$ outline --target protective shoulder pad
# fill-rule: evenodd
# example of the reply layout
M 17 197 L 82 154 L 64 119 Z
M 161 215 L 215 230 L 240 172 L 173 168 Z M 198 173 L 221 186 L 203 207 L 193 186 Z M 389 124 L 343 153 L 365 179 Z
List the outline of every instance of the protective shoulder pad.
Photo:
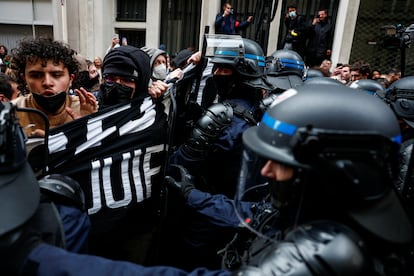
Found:
M 367 250 L 363 241 L 355 232 L 346 226 L 332 221 L 318 221 L 299 226 L 287 234 L 285 240 L 294 243 L 297 249 L 299 254 L 310 270 L 316 275 L 369 275 L 372 268 L 370 267 L 371 261 Z
M 79 183 L 75 180 L 67 176 L 59 174 L 52 174 L 46 176 L 39 180 L 39 184 L 40 188 L 42 194 L 46 195 L 56 204 L 60 204 L 74 206 L 78 208 L 83 211 L 85 210 L 85 197 L 82 189 Z

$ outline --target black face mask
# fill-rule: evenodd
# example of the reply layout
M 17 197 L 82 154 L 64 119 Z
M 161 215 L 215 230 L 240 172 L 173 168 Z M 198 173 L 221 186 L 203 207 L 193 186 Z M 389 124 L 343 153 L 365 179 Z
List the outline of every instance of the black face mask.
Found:
M 234 89 L 235 85 L 235 78 L 231 76 L 226 76 L 216 75 L 214 76 L 213 77 L 214 83 L 217 90 L 218 95 L 222 98 L 226 99 L 231 93 L 232 95 L 232 90 Z
M 65 103 L 66 99 L 66 92 L 61 92 L 52 96 L 44 96 L 40 94 L 34 93 L 32 93 L 34 99 L 39 106 L 49 113 L 53 114 L 57 112 L 62 106 Z
M 106 105 L 113 105 L 121 103 L 125 103 L 130 101 L 133 90 L 133 88 L 117 83 L 113 83 L 109 84 L 105 82 L 102 86 L 103 88 L 102 93 L 103 91 L 103 103 Z

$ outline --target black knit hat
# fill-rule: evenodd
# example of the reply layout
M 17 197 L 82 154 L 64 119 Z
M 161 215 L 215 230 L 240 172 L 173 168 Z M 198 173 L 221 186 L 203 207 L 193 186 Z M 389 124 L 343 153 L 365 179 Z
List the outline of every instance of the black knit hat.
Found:
M 140 93 L 135 93 L 135 97 L 138 97 L 140 95 L 147 95 L 147 89 L 151 74 L 150 63 L 150 58 L 145 52 L 138 48 L 128 45 L 115 48 L 108 53 L 104 58 L 103 65 L 103 74 L 104 76 L 109 74 L 119 76 L 125 77 L 129 77 L 135 80 L 136 86 L 136 91 Z

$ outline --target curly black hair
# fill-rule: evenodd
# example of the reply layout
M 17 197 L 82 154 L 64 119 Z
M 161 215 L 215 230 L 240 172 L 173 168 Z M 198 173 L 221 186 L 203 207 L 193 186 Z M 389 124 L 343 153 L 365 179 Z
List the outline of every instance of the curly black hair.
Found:
M 22 77 L 24 75 L 25 69 L 27 63 L 36 63 L 40 59 L 45 67 L 48 61 L 53 60 L 54 64 L 63 63 L 68 68 L 69 74 L 78 74 L 79 63 L 77 61 L 74 57 L 75 51 L 66 44 L 62 42 L 51 39 L 53 38 L 43 37 L 39 37 L 37 38 L 27 38 L 20 41 L 18 47 L 12 50 L 13 62 L 17 69 L 19 78 L 18 81 L 19 87 L 23 89 L 25 85 L 24 81 Z

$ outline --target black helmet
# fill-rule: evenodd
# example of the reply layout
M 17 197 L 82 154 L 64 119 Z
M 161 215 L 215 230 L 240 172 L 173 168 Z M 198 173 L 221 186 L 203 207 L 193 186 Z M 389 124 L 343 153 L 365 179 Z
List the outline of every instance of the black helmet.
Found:
M 43 177 L 39 181 L 39 186 L 43 194 L 47 195 L 51 198 L 53 202 L 66 205 L 74 206 L 78 208 L 83 211 L 85 210 L 85 198 L 84 193 L 79 183 L 71 177 L 60 174 L 52 174 Z
M 316 77 L 326 77 L 322 71 L 317 69 L 311 68 L 310 68 L 306 70 L 305 74 L 305 78 L 306 80 Z
M 266 72 L 268 76 L 277 76 L 296 75 L 303 79 L 304 75 L 305 65 L 301 56 L 296 52 L 291 50 L 284 49 L 276 51 L 266 58 Z
M 212 63 L 216 66 L 225 66 L 230 67 L 240 76 L 242 83 L 255 88 L 259 88 L 268 89 L 273 87 L 265 81 L 265 60 L 264 53 L 260 45 L 256 42 L 249 39 L 243 38 L 238 41 L 239 45 L 236 47 L 217 47 L 211 60 Z
M 25 137 L 23 131 L 17 121 L 16 112 L 16 106 L 6 102 L 0 102 L 0 236 L 19 228 L 34 215 L 39 203 L 40 193 L 38 183 L 32 170 L 26 159 Z
M 385 91 L 385 88 L 377 81 L 370 79 L 360 79 L 362 80 L 357 80 L 351 83 L 349 86 L 351 88 L 359 89 L 364 91 L 369 94 L 374 95 L 378 92 Z
M 384 99 L 388 103 L 389 103 L 392 109 L 398 117 L 404 120 L 410 127 L 414 127 L 414 76 L 408 76 L 400 79 L 394 82 L 390 85 L 385 93 L 377 93 L 380 97 Z
M 328 84 L 320 85 L 307 84 L 295 89 L 290 89 L 278 96 L 264 115 L 259 125 L 246 130 L 243 134 L 243 142 L 246 148 L 242 168 L 246 168 L 247 164 L 253 160 L 252 154 L 295 169 L 296 175 L 291 185 L 298 188 L 295 195 L 295 205 L 301 202 L 303 208 L 290 208 L 290 211 L 299 212 L 298 216 L 302 218 L 313 219 L 321 213 L 308 210 L 322 210 L 330 215 L 339 211 L 350 216 L 354 221 L 378 237 L 391 242 L 404 243 L 412 239 L 412 227 L 395 193 L 393 181 L 398 173 L 398 153 L 401 137 L 398 121 L 393 113 L 384 102 L 365 93 L 361 93 L 349 87 Z M 249 176 L 253 170 L 246 169 L 241 171 L 238 196 L 243 195 L 245 190 L 252 186 Z M 271 198 L 275 197 L 272 186 L 281 184 L 270 179 Z M 300 201 L 301 196 L 306 201 Z M 293 197 L 287 197 L 289 201 Z
M 294 88 L 299 86 L 303 84 L 304 70 L 304 63 L 301 56 L 297 52 L 290 50 L 283 49 L 275 51 L 272 55 L 266 58 L 266 74 L 267 80 L 275 87 L 271 92 L 277 94 L 282 92 L 290 88 Z
M 344 85 L 344 84 L 340 82 L 340 81 L 329 77 L 321 76 L 317 76 L 315 77 L 309 78 L 304 81 L 304 84 L 311 84 L 318 85 L 329 84 L 340 85 Z

